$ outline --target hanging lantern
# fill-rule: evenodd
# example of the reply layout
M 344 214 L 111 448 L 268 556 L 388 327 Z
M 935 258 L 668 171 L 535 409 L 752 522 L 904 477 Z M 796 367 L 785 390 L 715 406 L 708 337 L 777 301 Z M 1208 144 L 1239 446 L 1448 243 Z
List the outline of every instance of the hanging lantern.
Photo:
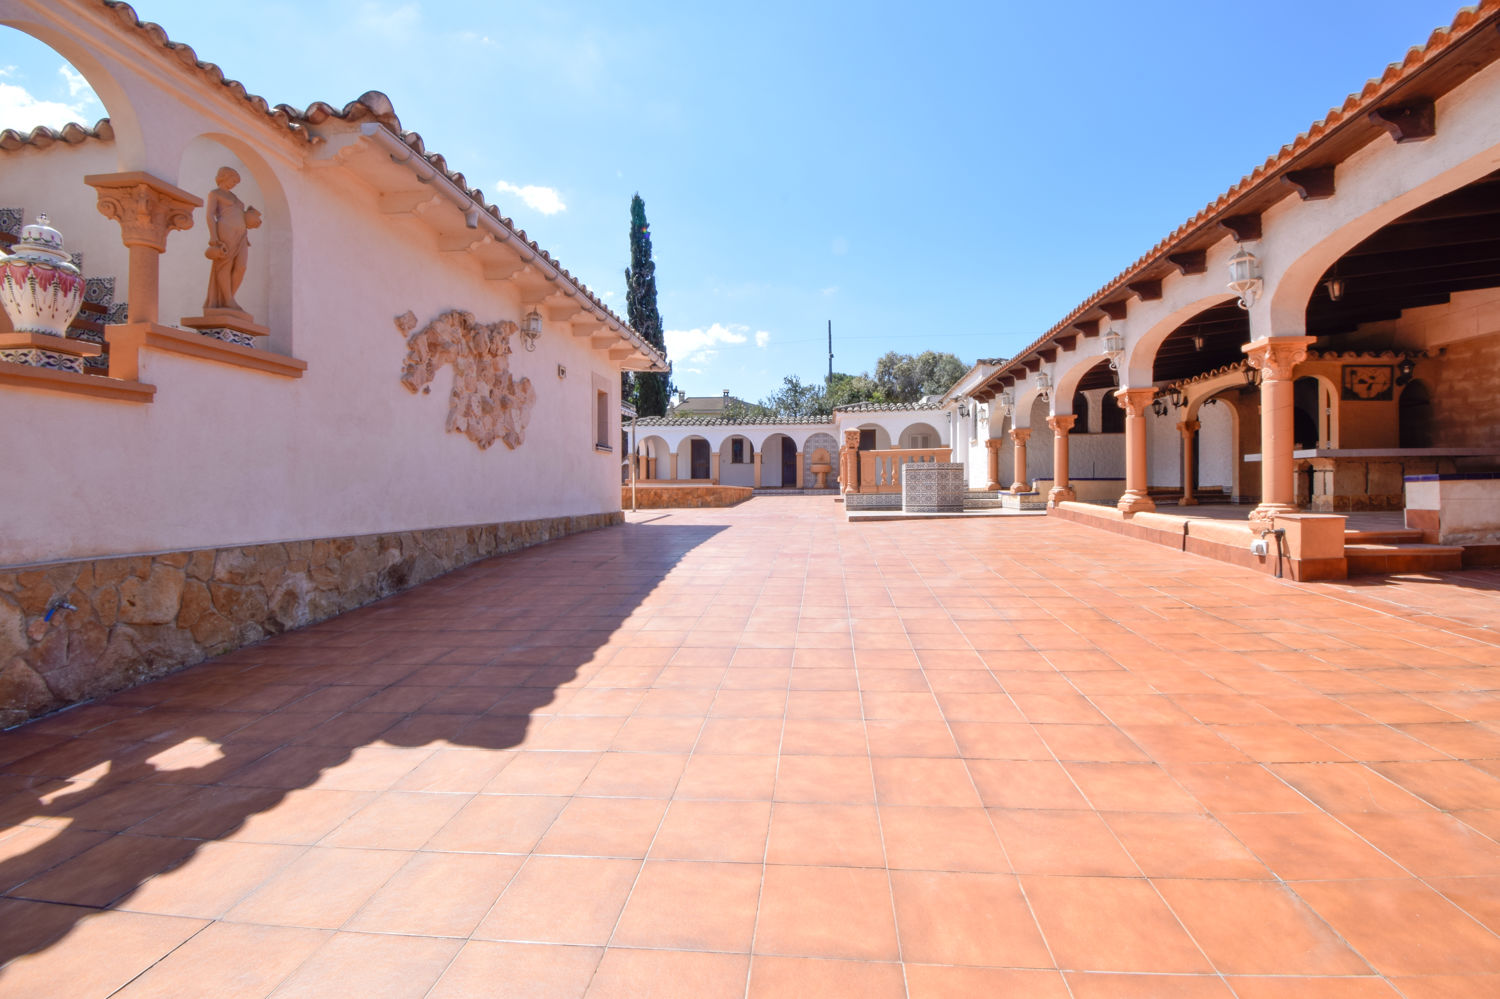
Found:
M 1238 303 L 1244 311 L 1252 308 L 1262 289 L 1262 283 L 1258 259 L 1246 249 L 1241 247 L 1228 263 L 1231 279 L 1226 286 L 1238 296 Z
M 1014 407 L 1014 398 L 1013 393 L 1007 390 L 1001 393 L 999 397 L 999 403 L 1002 409 L 1009 413 Z
M 1040 371 L 1036 377 L 1036 382 L 1042 398 L 1049 398 L 1052 387 L 1052 382 L 1049 373 L 1045 371 Z

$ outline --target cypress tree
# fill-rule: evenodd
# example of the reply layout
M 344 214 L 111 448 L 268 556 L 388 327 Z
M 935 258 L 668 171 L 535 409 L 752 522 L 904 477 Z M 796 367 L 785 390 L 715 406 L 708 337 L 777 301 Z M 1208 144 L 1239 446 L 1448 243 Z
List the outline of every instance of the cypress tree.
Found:
M 636 332 L 665 357 L 666 353 L 661 317 L 658 311 L 654 264 L 652 257 L 650 234 L 643 200 L 637 192 L 631 203 L 631 227 L 630 231 L 631 265 L 625 272 L 627 287 L 627 319 Z M 670 374 L 639 372 L 625 377 L 632 383 L 623 389 L 624 397 L 632 399 L 640 416 L 665 416 L 671 391 Z

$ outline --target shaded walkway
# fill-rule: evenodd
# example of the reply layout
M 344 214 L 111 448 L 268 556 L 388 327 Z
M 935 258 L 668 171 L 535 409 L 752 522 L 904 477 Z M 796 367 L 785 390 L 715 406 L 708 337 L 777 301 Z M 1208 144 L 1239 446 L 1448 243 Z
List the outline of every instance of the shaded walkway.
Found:
M 1344 586 L 1301 586 L 1051 519 L 843 524 L 841 508 L 825 497 L 774 497 L 727 510 L 641 512 L 628 527 L 573 538 L 475 566 L 384 602 L 0 737 L 0 954 L 16 958 L 0 976 L 3 996 L 746 996 L 1495 996 L 1500 975 L 1500 649 L 1485 631 Z M 1464 614 L 1500 617 L 1500 591 L 1469 587 Z

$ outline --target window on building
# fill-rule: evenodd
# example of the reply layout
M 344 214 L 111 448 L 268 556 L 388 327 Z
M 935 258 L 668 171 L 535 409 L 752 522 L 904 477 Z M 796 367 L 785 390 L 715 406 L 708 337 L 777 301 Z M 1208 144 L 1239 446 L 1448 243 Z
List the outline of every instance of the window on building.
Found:
M 909 447 L 913 449 L 925 449 L 933 447 L 931 434 L 911 434 Z
M 602 390 L 596 392 L 596 449 L 608 451 L 612 450 L 610 443 L 610 426 L 609 393 Z
M 744 445 L 745 441 L 741 438 L 734 438 L 731 443 L 731 464 L 741 464 L 746 462 Z

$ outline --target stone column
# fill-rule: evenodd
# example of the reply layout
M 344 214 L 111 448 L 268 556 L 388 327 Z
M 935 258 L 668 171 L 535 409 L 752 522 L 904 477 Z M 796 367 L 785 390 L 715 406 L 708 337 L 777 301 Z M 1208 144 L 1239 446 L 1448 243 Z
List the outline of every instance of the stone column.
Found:
M 649 454 L 646 458 L 646 465 L 647 471 L 646 478 L 649 480 L 654 480 L 658 474 L 657 469 L 657 459 Z
M 159 318 L 159 256 L 165 251 L 167 235 L 172 231 L 191 229 L 193 222 L 193 209 L 204 204 L 201 199 L 145 172 L 133 172 L 88 175 L 83 181 L 97 190 L 97 208 L 104 216 L 120 223 L 123 243 L 128 249 L 128 323 L 156 323 Z
M 752 455 L 753 467 L 753 487 L 757 489 L 761 488 L 762 480 L 762 454 L 759 450 Z
M 804 474 L 803 453 L 799 450 L 796 454 L 795 485 L 798 489 L 804 488 Z
M 1054 430 L 1054 484 L 1048 495 L 1048 505 L 1053 508 L 1061 502 L 1076 500 L 1076 493 L 1070 488 L 1069 469 L 1069 436 L 1077 418 L 1074 414 L 1052 416 L 1048 420 L 1048 425 Z
M 841 451 L 845 464 L 840 476 L 840 487 L 842 491 L 858 493 L 860 489 L 860 454 L 859 449 L 860 433 L 858 429 L 843 431 L 844 445 Z
M 720 455 L 718 451 L 713 451 L 710 455 L 710 481 L 715 484 L 719 483 L 720 473 Z
M 1013 452 L 1013 481 L 1009 490 L 1014 493 L 1023 493 L 1031 491 L 1030 484 L 1028 480 L 1027 457 L 1027 443 L 1031 434 L 1031 428 L 1017 428 L 1010 432 L 1014 443 Z
M 1157 394 L 1154 387 L 1132 389 L 1123 388 L 1116 391 L 1115 395 L 1125 413 L 1126 474 L 1125 490 L 1117 505 L 1126 514 L 1154 510 L 1155 506 L 1148 492 L 1147 439 L 1144 412 Z
M 679 461 L 680 451 L 673 451 L 668 454 L 669 460 L 669 465 L 671 472 L 671 477 L 674 481 L 680 478 L 680 468 Z
M 1002 488 L 999 480 L 1000 454 L 1004 441 L 1000 438 L 988 438 L 986 442 L 988 465 L 988 481 L 985 489 L 992 491 L 998 491 Z
M 1195 473 L 1193 441 L 1196 433 L 1201 427 L 1200 420 L 1181 421 L 1177 424 L 1183 443 L 1182 473 L 1183 477 L 1183 493 L 1178 502 L 1180 506 L 1190 506 L 1199 504 L 1194 495 L 1196 471 Z
M 1294 366 L 1306 358 L 1308 346 L 1317 339 L 1309 336 L 1277 336 L 1259 339 L 1243 346 L 1250 364 L 1261 371 L 1261 503 L 1248 515 L 1251 521 L 1269 526 L 1277 514 L 1296 512 L 1293 459 L 1294 441 Z

